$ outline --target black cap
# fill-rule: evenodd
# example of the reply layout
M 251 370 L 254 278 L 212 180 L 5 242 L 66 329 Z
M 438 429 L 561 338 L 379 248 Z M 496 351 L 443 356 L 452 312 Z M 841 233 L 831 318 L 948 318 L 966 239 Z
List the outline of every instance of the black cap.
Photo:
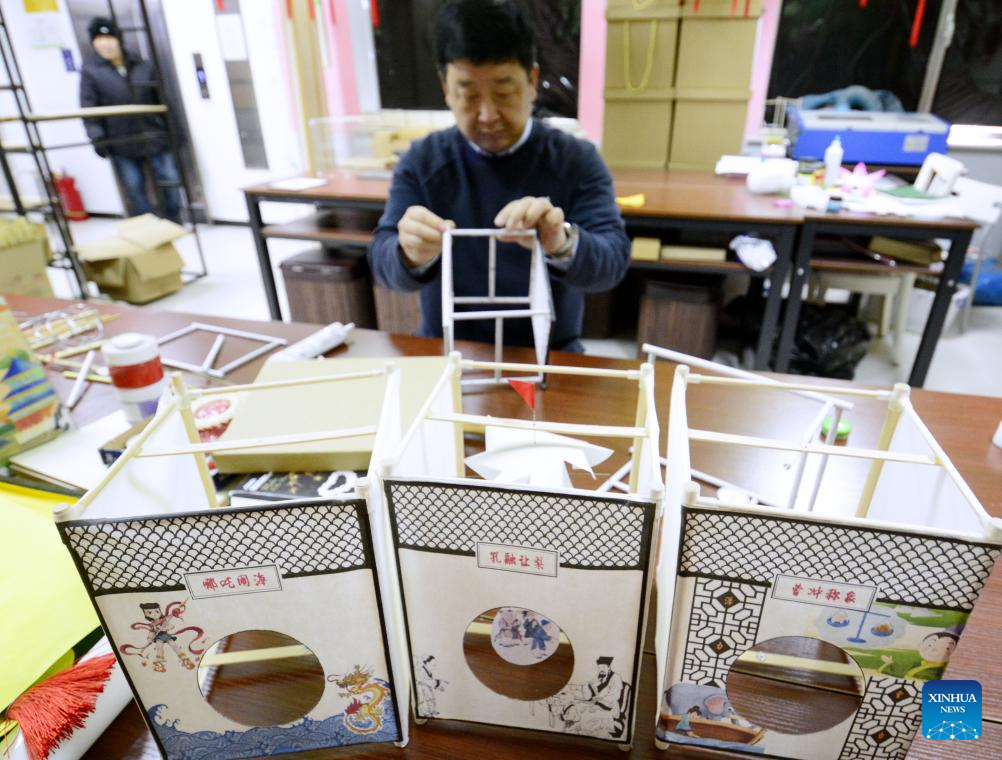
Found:
M 611 666 L 613 661 L 613 657 L 604 656 L 597 658 L 596 663 L 598 665 L 604 665 Z
M 104 35 L 111 36 L 121 39 L 122 36 L 121 31 L 117 25 L 112 19 L 104 17 L 95 17 L 89 22 L 88 27 L 89 38 L 92 42 L 95 37 Z

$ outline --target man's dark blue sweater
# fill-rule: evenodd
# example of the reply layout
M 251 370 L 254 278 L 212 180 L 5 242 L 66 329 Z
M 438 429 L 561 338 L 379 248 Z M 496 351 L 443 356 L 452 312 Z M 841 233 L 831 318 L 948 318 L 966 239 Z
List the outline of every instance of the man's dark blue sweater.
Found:
M 494 157 L 477 152 L 455 127 L 434 133 L 414 144 L 400 162 L 394 174 L 389 199 L 369 250 L 369 261 L 376 280 L 385 287 L 405 291 L 420 289 L 423 323 L 418 335 L 441 337 L 442 333 L 440 267 L 438 261 L 418 276 L 409 268 L 398 245 L 397 224 L 410 205 L 424 206 L 443 219 L 454 221 L 458 228 L 493 228 L 495 215 L 509 202 L 527 196 L 548 197 L 579 230 L 579 243 L 569 264 L 552 263 L 549 269 L 555 316 L 550 338 L 551 349 L 579 350 L 585 293 L 609 290 L 622 280 L 629 264 L 630 246 L 614 196 L 610 174 L 593 146 L 534 120 L 528 140 L 510 155 Z M 482 238 L 456 238 L 453 247 L 455 292 L 458 297 L 487 295 L 488 269 L 487 244 Z M 528 293 L 530 252 L 515 244 L 498 244 L 497 295 L 522 296 Z M 460 321 L 455 325 L 457 339 L 494 341 L 494 321 Z M 520 345 L 533 345 L 530 320 L 514 319 L 505 322 L 505 343 Z

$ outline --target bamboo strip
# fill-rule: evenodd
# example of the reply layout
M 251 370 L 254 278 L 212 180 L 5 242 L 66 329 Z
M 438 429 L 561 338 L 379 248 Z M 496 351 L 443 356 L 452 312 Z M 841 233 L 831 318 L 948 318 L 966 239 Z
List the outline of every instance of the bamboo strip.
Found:
M 304 443 L 322 440 L 331 440 L 372 435 L 376 434 L 377 426 L 365 426 L 334 431 L 279 435 L 226 441 L 222 440 L 197 444 L 184 448 L 146 452 L 135 455 L 142 458 L 173 456 L 266 447 L 280 445 Z
M 276 660 L 316 655 L 305 645 L 297 644 L 284 646 L 219 653 L 207 653 L 202 656 L 199 662 L 199 667 L 210 667 Z
M 54 518 L 58 521 L 70 519 L 70 515 L 80 517 L 96 497 L 125 466 L 128 462 L 140 452 L 146 441 L 175 410 L 177 406 L 177 401 L 173 398 L 165 404 L 158 408 L 157 412 L 153 418 L 118 458 L 113 462 L 99 482 L 73 505 L 68 505 L 63 509 L 54 510 Z
M 838 456 L 886 461 L 893 461 L 934 466 L 940 466 L 935 458 L 870 449 L 858 449 L 820 444 L 804 445 L 771 439 L 722 433 L 693 429 L 689 429 L 690 440 L 729 445 L 746 446 L 788 451 L 828 454 Z
M 735 386 L 773 390 L 806 391 L 810 390 L 828 394 L 837 394 L 882 399 L 889 399 L 893 397 L 893 391 L 865 389 L 861 388 L 825 386 L 819 386 L 802 383 L 775 382 L 768 379 L 749 379 L 692 374 L 689 377 L 689 382 L 696 384 Z
M 535 422 L 526 420 L 457 413 L 445 415 L 428 415 L 428 420 L 469 425 L 483 425 L 561 434 L 617 438 L 636 438 L 646 436 L 646 428 L 621 426 L 600 426 L 596 425 L 542 421 Z
M 86 375 L 86 379 L 90 382 L 95 382 L 105 384 L 111 384 L 111 378 L 106 376 L 95 374 L 92 372 Z M 80 373 L 73 370 L 67 370 L 62 373 L 65 378 L 72 379 L 76 379 Z
M 343 380 L 350 380 L 382 376 L 385 370 L 368 370 L 358 372 L 327 376 L 317 376 L 295 379 L 219 387 L 191 389 L 190 393 L 194 397 L 199 397 L 265 390 L 294 387 L 304 385 Z
M 640 380 L 640 370 L 621 370 L 575 366 L 529 364 L 508 362 L 494 362 L 471 360 L 462 360 L 462 369 L 470 369 L 491 370 L 498 368 L 504 371 L 526 371 L 541 372 L 545 374 L 563 374 L 584 376 L 617 378 L 633 380 Z

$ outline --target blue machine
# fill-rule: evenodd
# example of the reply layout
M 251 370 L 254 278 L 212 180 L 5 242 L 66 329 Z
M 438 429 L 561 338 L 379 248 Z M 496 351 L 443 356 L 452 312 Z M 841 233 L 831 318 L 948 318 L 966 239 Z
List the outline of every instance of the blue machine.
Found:
M 839 135 L 844 151 L 844 163 L 863 162 L 882 165 L 920 166 L 930 152 L 946 153 L 950 124 L 932 114 L 825 110 L 797 110 L 792 116 L 790 131 L 793 159 L 811 158 L 822 159 L 826 149 L 835 137 Z

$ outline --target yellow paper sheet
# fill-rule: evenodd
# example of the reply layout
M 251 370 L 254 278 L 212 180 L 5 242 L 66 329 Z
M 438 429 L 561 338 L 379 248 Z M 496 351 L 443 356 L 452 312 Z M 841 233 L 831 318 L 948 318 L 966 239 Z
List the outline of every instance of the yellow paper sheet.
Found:
M 642 208 L 646 203 L 646 197 L 644 193 L 640 193 L 626 196 L 619 196 L 615 198 L 615 202 L 621 207 L 634 208 Z
M 0 711 L 36 681 L 58 658 L 99 625 L 95 612 L 68 552 L 63 545 L 51 515 L 53 507 L 68 500 L 66 496 L 0 483 L 0 627 Z

